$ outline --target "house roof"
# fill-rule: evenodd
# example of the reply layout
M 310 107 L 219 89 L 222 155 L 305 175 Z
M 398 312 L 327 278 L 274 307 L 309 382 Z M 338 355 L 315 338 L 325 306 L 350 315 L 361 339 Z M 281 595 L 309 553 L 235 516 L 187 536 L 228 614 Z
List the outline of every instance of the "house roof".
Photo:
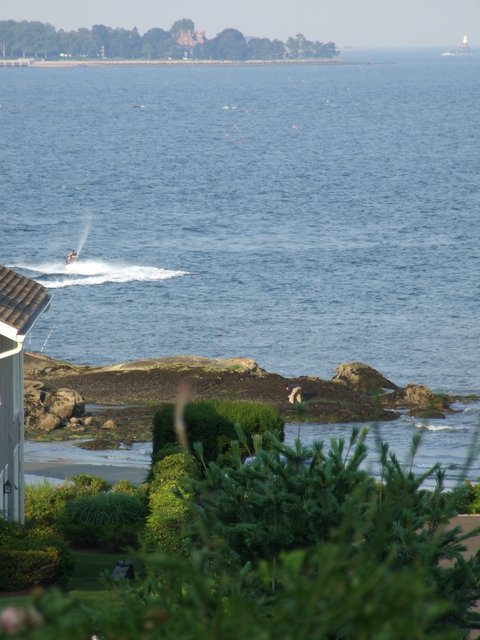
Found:
M 182 31 L 179 35 L 177 42 L 178 45 L 183 46 L 195 47 L 196 43 L 194 39 L 191 31 Z
M 38 317 L 50 304 L 51 298 L 46 288 L 30 278 L 23 276 L 8 268 L 0 265 L 0 334 L 14 340 L 22 340 L 31 328 Z

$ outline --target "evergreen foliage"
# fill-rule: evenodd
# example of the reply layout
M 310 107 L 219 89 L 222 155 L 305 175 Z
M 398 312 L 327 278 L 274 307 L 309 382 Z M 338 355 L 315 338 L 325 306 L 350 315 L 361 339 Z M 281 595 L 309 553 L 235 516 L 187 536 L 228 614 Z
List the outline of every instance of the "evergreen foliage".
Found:
M 388 570 L 403 575 L 406 571 L 420 569 L 428 584 L 433 585 L 439 601 L 448 602 L 448 611 L 441 619 L 442 628 L 454 629 L 479 625 L 480 617 L 473 609 L 480 594 L 480 558 L 463 559 L 463 541 L 473 534 L 461 535 L 459 529 L 448 529 L 448 521 L 456 513 L 457 495 L 444 493 L 443 472 L 437 464 L 421 476 L 415 476 L 410 469 L 405 471 L 387 445 L 381 444 L 381 481 L 378 486 L 360 466 L 366 455 L 365 430 L 361 433 L 354 429 L 348 447 L 343 439 L 332 441 L 327 453 L 322 443 L 316 443 L 311 451 L 303 449 L 298 441 L 294 450 L 272 439 L 267 450 L 260 449 L 251 465 L 242 465 L 240 460 L 226 473 L 221 461 L 210 464 L 204 478 L 192 484 L 192 491 L 196 493 L 197 515 L 202 532 L 208 531 L 210 543 L 234 571 L 248 564 L 264 567 L 273 593 L 281 586 L 278 573 L 282 556 L 286 551 L 303 549 L 307 552 L 324 544 L 348 545 L 351 561 L 359 552 L 363 564 L 367 559 L 375 566 L 388 566 Z M 436 477 L 436 490 L 426 491 L 421 488 L 427 477 Z M 412 462 L 420 439 L 414 438 L 412 445 Z
M 293 450 L 271 437 L 268 448 L 259 450 L 252 464 L 244 465 L 239 457 L 236 466 L 229 464 L 227 473 L 222 463 L 210 464 L 205 473 L 205 479 L 196 483 L 194 488 L 199 506 L 198 515 L 205 530 L 209 531 L 212 538 L 219 538 L 240 564 L 264 559 L 274 562 L 280 552 L 292 549 L 305 548 L 328 539 L 329 533 L 339 522 L 344 514 L 349 514 L 355 521 L 362 504 L 375 490 L 375 482 L 359 467 L 365 456 L 365 430 L 358 439 L 356 431 L 346 451 L 343 440 L 333 444 L 330 451 L 325 453 L 322 445 L 316 444 L 313 450 L 305 449 L 298 444 Z M 358 492 L 362 492 L 362 499 L 358 500 Z

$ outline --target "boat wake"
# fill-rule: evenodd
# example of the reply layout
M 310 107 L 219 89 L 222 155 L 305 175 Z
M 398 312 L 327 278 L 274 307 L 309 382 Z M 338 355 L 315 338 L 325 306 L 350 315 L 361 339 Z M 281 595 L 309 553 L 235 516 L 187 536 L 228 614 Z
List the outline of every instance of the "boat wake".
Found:
M 77 286 L 93 286 L 108 283 L 147 282 L 159 281 L 185 275 L 189 272 L 171 270 L 154 267 L 150 267 L 95 260 L 81 260 L 67 265 L 61 261 L 35 264 L 13 265 L 25 272 L 31 277 L 44 286 L 50 289 L 56 289 Z

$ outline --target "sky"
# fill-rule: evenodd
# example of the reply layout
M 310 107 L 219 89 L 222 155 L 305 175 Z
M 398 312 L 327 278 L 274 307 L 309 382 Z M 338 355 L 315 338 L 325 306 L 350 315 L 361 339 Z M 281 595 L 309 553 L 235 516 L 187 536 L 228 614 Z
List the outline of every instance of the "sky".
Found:
M 138 29 L 141 34 L 154 26 L 168 30 L 175 21 L 182 18 L 192 19 L 197 30 L 205 32 L 210 39 L 225 28 L 236 28 L 246 36 L 277 38 L 283 41 L 301 32 L 308 40 L 333 41 L 338 47 L 351 46 L 357 48 L 384 47 L 457 47 L 466 33 L 471 45 L 480 44 L 480 0 L 217 0 L 176 0 L 172 2 L 157 0 L 136 0 L 132 3 L 116 0 L 0 0 L 0 20 L 23 20 L 47 22 L 59 29 L 75 30 L 81 27 L 91 28 L 93 24 L 103 24 L 115 28 Z

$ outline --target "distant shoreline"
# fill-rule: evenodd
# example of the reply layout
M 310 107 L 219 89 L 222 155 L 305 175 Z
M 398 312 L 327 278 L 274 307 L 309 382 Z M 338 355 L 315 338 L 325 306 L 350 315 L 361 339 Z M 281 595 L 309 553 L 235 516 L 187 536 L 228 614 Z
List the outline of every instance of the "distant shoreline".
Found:
M 0 60 L 0 66 L 13 67 L 46 68 L 67 68 L 90 67 L 127 66 L 129 67 L 138 66 L 242 66 L 275 65 L 331 65 L 355 64 L 355 62 L 347 61 L 337 58 L 333 59 L 329 58 L 318 58 L 316 59 L 292 59 L 270 60 L 149 60 L 98 60 L 94 59 L 88 60 L 38 60 L 32 59 Z

